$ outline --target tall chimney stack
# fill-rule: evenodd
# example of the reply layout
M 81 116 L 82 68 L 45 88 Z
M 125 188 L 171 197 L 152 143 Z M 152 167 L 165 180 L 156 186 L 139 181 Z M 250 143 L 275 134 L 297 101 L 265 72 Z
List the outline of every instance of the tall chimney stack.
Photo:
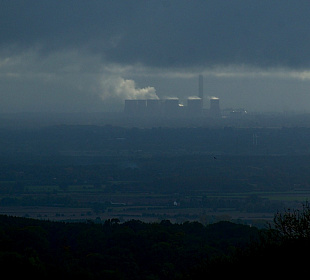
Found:
M 199 95 L 198 95 L 203 101 L 203 76 L 201 75 L 199 75 Z

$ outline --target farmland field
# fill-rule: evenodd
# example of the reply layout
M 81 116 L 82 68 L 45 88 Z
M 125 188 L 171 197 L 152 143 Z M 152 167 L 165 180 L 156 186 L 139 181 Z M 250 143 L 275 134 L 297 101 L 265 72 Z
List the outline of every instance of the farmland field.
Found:
M 25 186 L 22 190 L 0 195 L 0 213 L 15 216 L 22 216 L 41 219 L 56 220 L 91 220 L 102 221 L 108 219 L 116 218 L 122 221 L 137 219 L 144 221 L 158 221 L 168 219 L 174 222 L 199 221 L 205 224 L 221 220 L 230 220 L 253 224 L 261 224 L 272 220 L 276 211 L 280 211 L 287 207 L 298 207 L 310 198 L 310 191 L 303 190 L 271 192 L 230 192 L 230 193 L 199 191 L 187 193 L 161 193 L 137 191 L 125 192 L 106 192 L 106 186 L 99 187 L 88 184 L 84 185 L 69 185 L 64 189 L 56 185 L 33 185 Z
M 261 220 L 271 220 L 276 212 L 289 207 L 299 207 L 310 198 L 310 156 L 309 152 L 310 130 L 306 128 L 193 128 L 153 128 L 149 129 L 90 126 L 67 126 L 47 127 L 35 130 L 0 130 L 0 213 L 5 214 L 55 220 L 101 220 L 116 218 L 122 221 L 133 219 L 152 221 L 167 219 L 177 222 L 188 220 L 196 220 L 208 223 L 218 220 L 239 220 L 246 223 Z M 252 133 L 259 135 L 259 142 L 253 146 Z

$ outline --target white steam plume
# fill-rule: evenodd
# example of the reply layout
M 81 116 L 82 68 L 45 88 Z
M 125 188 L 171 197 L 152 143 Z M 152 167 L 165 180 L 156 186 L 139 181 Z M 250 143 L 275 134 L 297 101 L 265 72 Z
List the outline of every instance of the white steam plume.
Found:
M 126 79 L 119 77 L 110 77 L 110 78 L 102 80 L 101 85 L 102 83 L 102 89 L 101 98 L 106 101 L 112 101 L 110 100 L 118 101 L 122 101 L 126 99 L 159 99 L 157 95 L 154 87 L 136 88 L 135 80 Z

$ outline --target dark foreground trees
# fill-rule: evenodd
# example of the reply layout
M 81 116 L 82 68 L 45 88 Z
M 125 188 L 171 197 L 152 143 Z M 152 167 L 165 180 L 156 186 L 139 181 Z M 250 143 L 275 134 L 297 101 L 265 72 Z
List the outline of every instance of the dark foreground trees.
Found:
M 308 204 L 298 211 L 289 210 L 275 215 L 274 226 L 267 229 L 259 230 L 253 227 L 227 222 L 221 222 L 205 226 L 197 222 L 186 222 L 182 224 L 173 224 L 169 221 L 165 220 L 159 223 L 146 223 L 136 220 L 120 223 L 117 219 L 109 220 L 99 224 L 90 221 L 86 223 L 68 223 L 45 221 L 4 216 L 0 216 L 0 267 L 3 275 L 7 273 L 14 277 L 20 274 L 25 277 L 30 275 L 32 279 L 51 279 L 57 277 L 76 279 L 207 279 L 214 276 L 247 278 L 258 277 L 272 277 L 274 272 L 277 277 L 282 276 L 297 275 L 308 268 L 308 254 L 310 247 L 310 238 L 307 234 L 310 213 Z
M 292 277 L 296 278 L 303 277 L 308 274 L 309 266 L 310 238 L 310 205 L 306 203 L 299 209 L 287 209 L 282 212 L 277 212 L 274 217 L 273 223 L 269 225 L 269 228 L 260 231 L 260 235 L 259 242 L 253 242 L 247 247 L 242 250 L 238 250 L 235 254 L 216 259 L 216 258 L 210 262 L 202 264 L 195 268 L 189 276 L 189 279 L 202 279 L 207 275 L 217 275 L 217 277 L 223 276 L 227 277 L 235 275 L 239 278 L 246 279 L 256 277 L 257 279 L 262 278 L 287 278 Z
M 22 272 L 24 276 L 31 275 L 32 279 L 37 276 L 42 279 L 53 278 L 61 276 L 80 279 L 186 279 L 197 266 L 213 259 L 230 255 L 234 251 L 245 247 L 254 239 L 258 238 L 258 229 L 247 226 L 225 222 L 204 226 L 197 222 L 186 222 L 182 224 L 173 224 L 167 220 L 157 223 L 145 223 L 138 220 L 129 221 L 121 224 L 118 220 L 107 220 L 103 224 L 87 223 L 64 223 L 0 216 L 0 263 L 2 273 L 8 273 L 12 275 Z

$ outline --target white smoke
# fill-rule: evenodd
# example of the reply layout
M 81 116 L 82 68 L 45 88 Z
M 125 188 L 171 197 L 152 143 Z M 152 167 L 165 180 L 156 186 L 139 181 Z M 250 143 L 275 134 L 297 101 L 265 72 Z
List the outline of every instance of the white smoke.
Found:
M 118 101 L 122 102 L 127 99 L 159 99 L 157 95 L 154 87 L 137 88 L 134 80 L 126 79 L 119 77 L 110 77 L 102 80 L 101 83 L 102 87 L 102 91 L 100 95 L 103 101 Z

